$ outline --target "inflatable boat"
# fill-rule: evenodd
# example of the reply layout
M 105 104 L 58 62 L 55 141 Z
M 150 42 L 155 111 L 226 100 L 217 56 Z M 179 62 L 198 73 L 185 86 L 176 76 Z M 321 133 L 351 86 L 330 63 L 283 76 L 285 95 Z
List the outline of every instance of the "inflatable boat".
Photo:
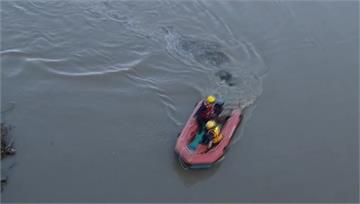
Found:
M 195 117 L 196 111 L 200 108 L 202 101 L 201 101 L 196 105 L 194 110 L 180 134 L 179 134 L 176 142 L 175 151 L 178 156 L 180 164 L 185 168 L 199 169 L 200 168 L 208 168 L 220 161 L 224 158 L 225 151 L 226 151 L 235 132 L 241 121 L 242 117 L 242 111 L 238 109 L 233 110 L 228 118 L 223 125 L 221 131 L 223 138 L 219 143 L 212 147 L 208 149 L 208 145 L 201 143 L 204 133 L 199 133 L 199 129 L 198 124 Z

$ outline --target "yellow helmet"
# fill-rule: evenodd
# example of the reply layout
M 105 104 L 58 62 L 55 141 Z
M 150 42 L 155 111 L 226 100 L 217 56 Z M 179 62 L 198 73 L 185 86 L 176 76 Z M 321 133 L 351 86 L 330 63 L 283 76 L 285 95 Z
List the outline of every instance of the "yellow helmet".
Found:
M 206 128 L 210 130 L 211 129 L 215 128 L 216 126 L 216 122 L 213 120 L 211 120 L 206 123 Z
M 212 104 L 216 102 L 216 97 L 212 95 L 211 95 L 209 96 L 208 96 L 206 100 L 208 102 L 206 103 Z

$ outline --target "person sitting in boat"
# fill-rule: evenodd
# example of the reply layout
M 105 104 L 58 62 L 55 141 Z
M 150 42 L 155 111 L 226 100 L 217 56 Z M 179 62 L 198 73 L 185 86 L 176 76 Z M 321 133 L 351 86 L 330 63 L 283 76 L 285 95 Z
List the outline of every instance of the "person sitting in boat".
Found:
M 223 135 L 221 133 L 221 126 L 217 124 L 214 120 L 211 120 L 206 123 L 206 127 L 207 131 L 204 137 L 203 143 L 206 144 L 208 144 L 208 148 L 210 148 L 213 146 L 211 145 L 217 144 L 223 139 Z
M 223 103 L 217 101 L 216 97 L 212 95 L 211 95 L 207 97 L 201 105 L 195 115 L 199 126 L 201 131 L 204 128 L 205 124 L 207 121 L 215 119 L 222 111 L 223 107 Z

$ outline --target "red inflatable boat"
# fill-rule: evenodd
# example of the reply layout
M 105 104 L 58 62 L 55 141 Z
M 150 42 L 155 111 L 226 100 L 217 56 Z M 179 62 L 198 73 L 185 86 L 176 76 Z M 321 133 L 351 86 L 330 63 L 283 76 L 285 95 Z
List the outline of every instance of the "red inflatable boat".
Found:
M 200 106 L 202 101 L 201 101 L 196 105 L 195 109 L 188 120 L 184 128 L 178 137 L 176 144 L 175 150 L 179 157 L 180 163 L 186 168 L 208 168 L 222 159 L 224 155 L 225 151 L 229 145 L 232 137 L 236 129 L 240 123 L 242 118 L 242 114 L 241 109 L 233 110 L 231 115 L 226 121 L 221 130 L 221 134 L 223 135 L 223 139 L 215 146 L 209 149 L 206 144 L 201 144 L 197 145 L 195 149 L 189 147 L 190 144 L 194 139 L 198 132 L 198 126 L 197 122 L 195 118 L 195 114 Z

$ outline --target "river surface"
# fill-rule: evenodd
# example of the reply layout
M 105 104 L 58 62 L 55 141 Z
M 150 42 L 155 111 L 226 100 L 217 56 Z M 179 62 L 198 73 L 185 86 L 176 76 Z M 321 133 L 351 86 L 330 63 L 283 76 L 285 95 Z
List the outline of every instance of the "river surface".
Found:
M 10 178 L 0 197 L 5 202 L 188 202 L 230 201 L 238 202 L 357 202 L 359 189 L 358 110 L 359 3 L 355 1 L 127 1 L 89 1 L 77 0 L 55 1 L 14 1 L 2 0 L 1 8 L 1 110 L 14 103 L 14 110 L 2 113 L 2 120 L 15 126 L 13 133 L 17 154 L 2 161 L 2 176 Z M 212 169 L 201 171 L 186 171 L 179 166 L 174 153 L 176 137 L 192 112 L 195 103 L 208 94 L 215 94 L 231 108 L 248 107 L 243 123 L 237 132 L 224 161 Z

